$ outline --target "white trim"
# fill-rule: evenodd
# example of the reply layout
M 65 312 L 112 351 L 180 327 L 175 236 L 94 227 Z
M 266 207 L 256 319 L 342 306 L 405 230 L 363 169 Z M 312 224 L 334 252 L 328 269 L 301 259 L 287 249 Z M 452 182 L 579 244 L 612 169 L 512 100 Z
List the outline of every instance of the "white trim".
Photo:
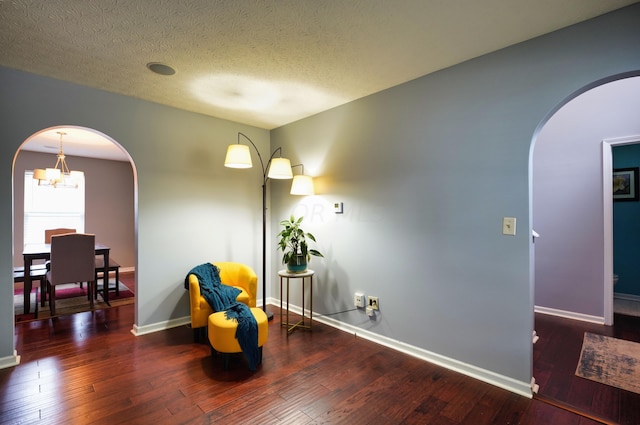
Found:
M 20 364 L 21 359 L 20 355 L 17 355 L 17 351 L 15 349 L 13 353 L 13 356 L 9 356 L 1 358 L 0 359 L 0 369 L 3 369 L 16 366 Z
M 603 302 L 604 310 L 604 324 L 609 326 L 613 324 L 613 276 L 614 272 L 613 267 L 613 212 L 612 181 L 613 165 L 612 150 L 613 146 L 618 146 L 632 144 L 640 142 L 640 135 L 616 138 L 604 139 L 602 143 L 602 152 L 603 212 L 604 254 L 604 298 Z
M 437 365 L 520 395 L 527 398 L 532 398 L 532 382 L 522 382 L 506 376 L 443 356 L 372 332 L 324 316 L 313 314 L 313 320 L 362 338 Z M 180 318 L 141 327 L 134 325 L 131 333 L 138 336 L 171 328 L 190 324 L 190 316 Z M 270 297 L 266 303 L 279 308 L 280 301 Z M 301 314 L 301 308 L 290 303 L 289 310 L 297 314 Z
M 392 339 L 328 317 L 320 315 L 316 316 L 314 312 L 313 320 L 335 328 L 353 335 L 387 347 L 403 353 L 437 365 L 509 391 L 528 398 L 532 398 L 532 382 L 522 382 L 506 376 L 438 354 L 403 342 L 398 340 Z M 300 307 L 290 304 L 289 310 L 300 315 L 302 311 Z
M 614 298 L 616 299 L 640 302 L 640 296 L 638 295 L 632 294 L 618 293 L 614 293 Z
M 191 323 L 190 316 L 187 316 L 179 318 L 173 319 L 139 327 L 134 323 L 131 333 L 136 336 L 146 335 L 147 334 L 162 331 L 181 326 L 186 325 Z
M 534 311 L 537 313 L 545 314 L 560 317 L 576 320 L 598 324 L 605 324 L 605 319 L 604 317 L 589 315 L 581 313 L 567 311 L 550 308 L 545 307 L 535 306 Z M 611 304 L 613 303 L 611 300 Z

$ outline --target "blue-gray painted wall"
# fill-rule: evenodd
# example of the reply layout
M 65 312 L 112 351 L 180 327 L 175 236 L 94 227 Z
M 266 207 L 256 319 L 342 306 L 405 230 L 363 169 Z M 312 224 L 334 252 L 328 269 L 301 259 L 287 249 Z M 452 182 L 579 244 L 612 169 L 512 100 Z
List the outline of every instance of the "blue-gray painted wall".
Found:
M 12 162 L 19 145 L 34 132 L 53 125 L 80 125 L 96 129 L 120 143 L 132 156 L 137 184 L 137 249 L 136 328 L 149 326 L 188 316 L 188 300 L 181 283 L 189 267 L 204 261 L 223 259 L 246 262 L 260 271 L 260 171 L 255 169 L 242 173 L 222 167 L 226 145 L 235 142 L 237 130 L 248 134 L 264 154 L 281 145 L 294 164 L 302 161 L 308 174 L 318 177 L 318 197 L 295 200 L 286 194 L 289 185 L 274 181 L 270 185 L 269 295 L 277 296 L 274 274 L 280 266 L 276 248 L 277 222 L 291 211 L 304 212 L 326 258 L 312 263 L 317 272 L 314 310 L 329 312 L 352 304 L 353 289 L 380 297 L 380 314 L 374 322 L 359 312 L 338 316 L 338 320 L 456 361 L 512 381 L 513 387 L 526 388 L 531 379 L 533 312 L 530 181 L 530 151 L 535 134 L 545 120 L 564 101 L 600 79 L 640 69 L 640 6 L 634 6 L 458 65 L 269 132 L 242 125 L 8 69 L 0 69 L 0 199 L 0 269 L 2 283 L 0 301 L 0 359 L 13 357 L 13 314 L 10 278 L 12 239 Z M 501 235 L 501 219 L 506 216 L 518 218 L 517 236 Z M 345 212 L 341 217 L 327 213 L 326 202 L 344 201 Z

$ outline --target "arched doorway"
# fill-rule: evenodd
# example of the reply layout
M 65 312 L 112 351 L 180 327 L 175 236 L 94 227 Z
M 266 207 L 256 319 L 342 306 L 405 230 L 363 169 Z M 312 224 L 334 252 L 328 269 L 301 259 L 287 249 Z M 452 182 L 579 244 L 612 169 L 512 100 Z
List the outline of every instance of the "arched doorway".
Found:
M 25 140 L 15 154 L 13 165 L 13 226 L 14 266 L 22 264 L 22 256 L 24 220 L 25 172 L 38 168 L 53 167 L 60 147 L 60 133 L 64 133 L 62 141 L 66 160 L 71 169 L 84 171 L 86 184 L 85 197 L 84 231 L 95 234 L 98 240 L 111 248 L 111 257 L 116 258 L 122 267 L 122 271 L 133 271 L 137 262 L 136 241 L 137 203 L 137 177 L 135 165 L 132 158 L 118 142 L 103 133 L 86 127 L 65 125 L 49 127 L 35 133 Z M 56 189 L 49 190 L 74 190 L 64 188 Z M 132 292 L 137 292 L 137 284 Z
M 535 243 L 535 303 L 536 319 L 540 341 L 535 345 L 533 359 L 534 378 L 538 374 L 540 387 L 538 397 L 557 405 L 606 418 L 630 407 L 628 401 L 616 407 L 607 408 L 607 401 L 596 407 L 592 406 L 593 392 L 603 392 L 602 388 L 584 385 L 575 374 L 585 331 L 605 335 L 613 333 L 613 310 L 612 162 L 611 155 L 612 146 L 628 143 L 639 138 L 640 126 L 635 112 L 640 105 L 640 80 L 637 73 L 618 75 L 599 81 L 576 92 L 555 109 L 541 124 L 532 151 L 532 227 L 541 234 Z M 610 393 L 602 394 L 602 400 L 609 400 Z
M 639 134 L 640 126 L 633 111 L 640 105 L 640 79 L 634 75 L 621 75 L 602 80 L 575 93 L 564 102 L 541 124 L 532 153 L 532 226 L 541 236 L 536 242 L 535 279 L 535 297 L 536 311 L 590 322 L 610 324 L 612 316 L 612 267 L 607 259 L 611 256 L 611 230 L 606 217 L 610 204 L 610 169 L 605 169 L 603 149 L 608 144 L 604 141 Z

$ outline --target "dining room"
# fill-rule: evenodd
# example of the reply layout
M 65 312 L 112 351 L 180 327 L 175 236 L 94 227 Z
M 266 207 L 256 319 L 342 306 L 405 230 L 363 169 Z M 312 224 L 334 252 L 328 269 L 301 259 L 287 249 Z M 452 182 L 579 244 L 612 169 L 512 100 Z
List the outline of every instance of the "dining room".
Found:
M 135 281 L 135 186 L 133 166 L 127 153 L 119 146 L 101 133 L 86 128 L 70 126 L 55 126 L 38 132 L 27 139 L 16 154 L 13 171 L 14 242 L 13 259 L 14 271 L 31 264 L 36 269 L 44 267 L 43 263 L 48 260 L 51 246 L 45 238 L 45 229 L 68 228 L 75 232 L 95 235 L 97 266 L 106 260 L 112 266 L 110 276 L 112 291 L 101 291 L 101 296 L 95 299 L 97 308 L 111 305 L 110 301 L 119 300 L 121 291 L 126 297 L 133 297 Z M 48 317 L 49 304 L 37 301 L 47 299 L 40 288 L 42 284 L 36 270 L 32 285 L 29 273 L 25 273 L 14 283 L 14 305 L 16 313 L 16 321 L 35 319 L 39 310 L 40 318 Z M 88 288 L 77 285 L 63 288 L 63 298 L 73 298 L 65 303 L 70 307 L 59 309 L 58 314 L 66 314 L 91 308 L 86 297 L 79 303 Z M 37 170 L 65 169 L 70 174 L 80 174 L 82 178 L 81 184 L 54 183 L 49 179 L 38 179 Z

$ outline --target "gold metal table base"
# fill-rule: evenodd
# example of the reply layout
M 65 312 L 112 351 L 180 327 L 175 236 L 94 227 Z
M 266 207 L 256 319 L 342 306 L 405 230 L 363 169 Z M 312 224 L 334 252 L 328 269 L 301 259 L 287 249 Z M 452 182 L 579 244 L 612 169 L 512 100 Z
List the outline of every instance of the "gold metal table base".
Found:
M 280 277 L 280 318 L 281 326 L 287 329 L 287 336 L 297 329 L 307 330 L 312 331 L 313 293 L 313 279 L 314 271 L 309 269 L 307 271 L 299 273 L 292 273 L 285 270 L 281 270 L 277 273 Z M 289 317 L 289 297 L 290 279 L 301 279 L 302 299 L 301 307 L 302 311 L 301 318 L 297 323 L 291 323 Z M 309 316 L 306 316 L 305 311 L 305 278 L 309 278 L 310 296 Z M 283 322 L 283 295 L 282 287 L 284 279 L 286 279 L 286 320 Z

